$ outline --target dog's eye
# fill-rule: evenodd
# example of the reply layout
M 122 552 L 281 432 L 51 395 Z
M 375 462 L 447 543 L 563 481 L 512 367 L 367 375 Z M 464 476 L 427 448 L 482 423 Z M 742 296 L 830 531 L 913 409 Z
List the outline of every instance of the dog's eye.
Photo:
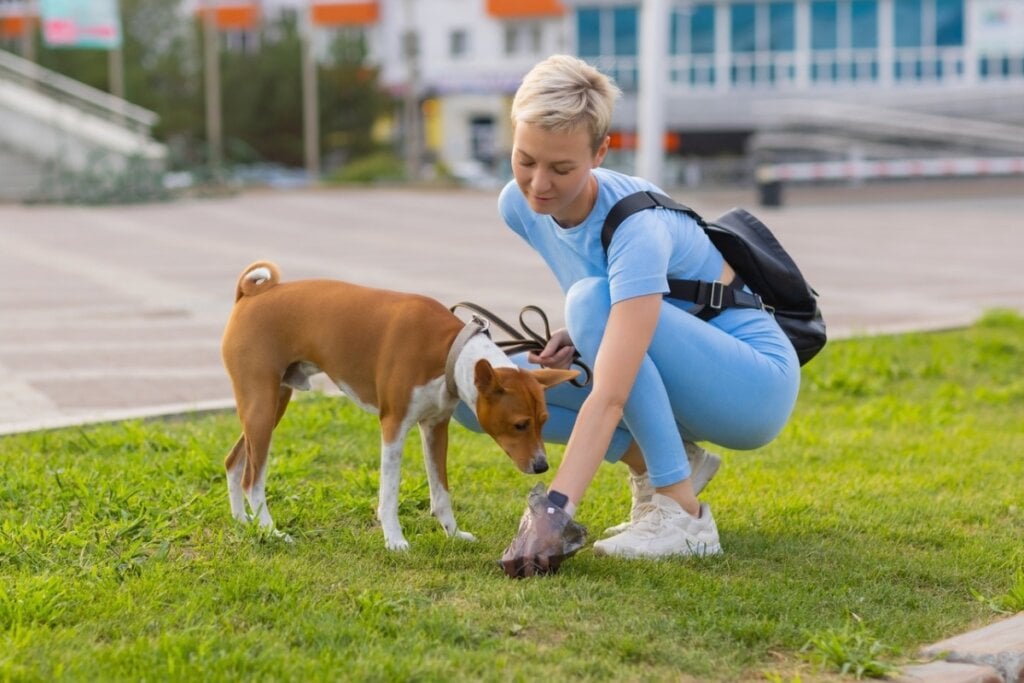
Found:
M 527 430 L 529 426 L 529 420 L 525 420 L 514 424 L 514 428 L 518 431 L 522 432 Z

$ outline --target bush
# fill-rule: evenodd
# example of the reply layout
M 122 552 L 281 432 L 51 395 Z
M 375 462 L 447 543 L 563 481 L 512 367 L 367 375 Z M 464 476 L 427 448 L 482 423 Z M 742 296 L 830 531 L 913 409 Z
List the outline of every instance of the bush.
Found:
M 378 152 L 373 154 L 353 160 L 332 174 L 328 179 L 333 182 L 346 183 L 360 183 L 367 184 L 371 183 L 405 181 L 405 170 L 403 162 L 390 152 Z

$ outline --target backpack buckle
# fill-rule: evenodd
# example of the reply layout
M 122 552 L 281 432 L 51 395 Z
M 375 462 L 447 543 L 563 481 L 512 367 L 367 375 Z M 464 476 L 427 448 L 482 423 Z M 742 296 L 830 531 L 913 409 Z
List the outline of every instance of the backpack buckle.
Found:
M 711 283 L 711 291 L 708 306 L 715 310 L 720 310 L 723 305 L 725 285 L 720 281 L 716 280 Z

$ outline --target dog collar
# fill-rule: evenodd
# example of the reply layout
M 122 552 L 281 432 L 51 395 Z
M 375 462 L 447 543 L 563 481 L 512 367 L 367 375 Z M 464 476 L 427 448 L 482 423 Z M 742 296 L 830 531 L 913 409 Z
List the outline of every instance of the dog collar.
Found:
M 487 333 L 488 325 L 487 321 L 477 316 L 473 315 L 456 337 L 450 349 L 446 360 L 445 379 L 447 390 L 452 396 L 459 397 L 457 385 L 455 378 L 455 366 L 458 358 L 469 339 L 479 333 Z

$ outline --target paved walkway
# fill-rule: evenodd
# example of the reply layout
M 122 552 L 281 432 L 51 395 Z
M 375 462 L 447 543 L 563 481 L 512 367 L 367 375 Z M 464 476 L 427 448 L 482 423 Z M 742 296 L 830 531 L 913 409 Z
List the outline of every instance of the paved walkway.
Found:
M 167 204 L 105 208 L 0 206 L 0 434 L 44 427 L 230 405 L 230 388 L 219 358 L 219 342 L 238 274 L 249 262 L 267 257 L 280 264 L 285 278 L 330 277 L 431 295 L 448 304 L 467 298 L 511 317 L 526 303 L 539 304 L 560 323 L 559 288 L 539 258 L 502 226 L 496 213 L 494 192 L 422 190 L 345 190 L 252 193 L 230 198 L 179 201 Z M 787 191 L 787 207 L 757 211 L 786 245 L 817 290 L 833 337 L 965 325 L 991 306 L 1024 310 L 1024 179 L 983 182 Z M 755 207 L 754 193 L 750 191 L 674 193 L 709 216 L 736 205 Z

